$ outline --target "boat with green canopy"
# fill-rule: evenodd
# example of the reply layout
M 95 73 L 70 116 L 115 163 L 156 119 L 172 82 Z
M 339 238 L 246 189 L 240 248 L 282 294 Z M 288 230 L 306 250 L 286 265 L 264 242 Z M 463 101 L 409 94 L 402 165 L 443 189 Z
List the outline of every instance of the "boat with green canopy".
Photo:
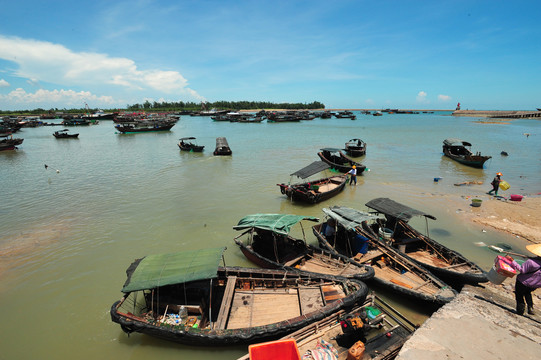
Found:
M 306 271 L 318 274 L 332 275 L 359 279 L 365 281 L 371 279 L 374 275 L 374 269 L 370 266 L 355 262 L 345 256 L 320 248 L 311 245 L 307 243 L 302 222 L 307 221 L 318 222 L 318 218 L 309 216 L 282 214 L 254 214 L 243 217 L 233 229 L 243 231 L 234 240 L 248 260 L 264 268 L 278 269 L 282 268 L 294 271 Z M 302 238 L 293 237 L 290 233 L 293 227 L 298 224 L 302 232 Z
M 119 324 L 126 333 L 137 332 L 184 344 L 206 346 L 218 346 L 258 342 L 278 338 L 340 310 L 364 301 L 369 290 L 362 281 L 329 276 L 318 276 L 314 274 L 277 270 L 220 266 L 225 248 L 221 247 L 147 256 L 134 261 L 127 269 L 127 279 L 122 289 L 123 297 L 112 305 L 110 312 L 112 321 Z

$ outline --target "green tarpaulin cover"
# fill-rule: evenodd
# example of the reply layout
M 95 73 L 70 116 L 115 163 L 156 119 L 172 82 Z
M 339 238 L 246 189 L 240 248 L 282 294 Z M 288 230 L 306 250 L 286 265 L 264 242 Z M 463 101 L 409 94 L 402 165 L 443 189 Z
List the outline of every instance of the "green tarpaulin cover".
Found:
M 335 220 L 343 227 L 348 230 L 352 230 L 359 226 L 364 222 L 370 220 L 374 220 L 379 218 L 383 218 L 383 216 L 378 214 L 372 214 L 363 212 L 355 209 L 339 206 L 335 206 L 328 208 L 323 208 L 322 210 L 326 215 Z
M 319 219 L 315 217 L 294 215 L 274 214 L 252 214 L 254 215 L 249 215 L 241 219 L 237 225 L 232 228 L 238 230 L 257 228 L 265 230 L 269 230 L 282 235 L 288 235 L 292 226 L 303 220 L 307 220 L 317 222 Z
M 141 290 L 157 288 L 162 286 L 212 278 L 217 277 L 217 270 L 225 247 L 220 248 L 204 249 L 198 250 L 155 255 L 149 255 L 133 263 L 127 271 L 128 278 L 122 290 L 125 293 Z

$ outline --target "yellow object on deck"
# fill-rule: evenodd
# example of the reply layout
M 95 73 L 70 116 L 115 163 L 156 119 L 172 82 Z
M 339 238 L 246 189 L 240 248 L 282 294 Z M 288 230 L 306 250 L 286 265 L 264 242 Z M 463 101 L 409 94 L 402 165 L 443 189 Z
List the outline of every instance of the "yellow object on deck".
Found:
M 505 191 L 509 189 L 510 187 L 509 183 L 504 180 L 502 180 L 499 185 L 500 189 L 504 190 Z

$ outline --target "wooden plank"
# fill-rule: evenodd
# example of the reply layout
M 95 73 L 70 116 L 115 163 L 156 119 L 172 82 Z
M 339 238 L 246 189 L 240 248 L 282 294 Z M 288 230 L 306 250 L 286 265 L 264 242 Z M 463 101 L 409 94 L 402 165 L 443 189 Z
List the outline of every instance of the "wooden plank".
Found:
M 322 286 L 322 290 L 324 295 L 325 303 L 333 302 L 334 301 L 345 297 L 345 295 L 343 291 L 340 286 L 334 285 L 329 285 L 325 286 Z
M 361 263 L 367 263 L 373 259 L 383 255 L 383 253 L 379 250 L 371 250 L 365 254 L 364 255 L 359 253 L 360 254 L 355 255 L 354 260 Z
M 237 277 L 235 276 L 228 276 L 227 281 L 226 288 L 223 297 L 220 309 L 217 320 L 215 326 L 216 329 L 225 329 L 230 308 L 234 293 Z
M 300 307 L 301 315 L 314 311 L 320 308 L 324 307 L 324 304 L 320 289 L 316 287 L 300 287 L 298 291 L 299 295 Z

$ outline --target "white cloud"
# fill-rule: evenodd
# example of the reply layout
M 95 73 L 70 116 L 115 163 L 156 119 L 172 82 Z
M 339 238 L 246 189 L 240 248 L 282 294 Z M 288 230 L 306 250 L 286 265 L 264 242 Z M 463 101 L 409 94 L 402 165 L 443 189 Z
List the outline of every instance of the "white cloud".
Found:
M 0 105 L 8 106 L 12 109 L 14 109 L 18 106 L 29 104 L 33 104 L 39 107 L 49 108 L 54 107 L 67 107 L 71 106 L 80 107 L 85 102 L 92 102 L 93 104 L 106 105 L 113 105 L 119 102 L 108 96 L 97 96 L 89 92 L 84 91 L 76 92 L 72 90 L 54 90 L 52 91 L 40 89 L 33 93 L 27 93 L 23 88 L 18 88 L 5 95 L 0 95 Z
M 423 91 L 420 91 L 417 95 L 417 102 L 423 103 L 427 103 L 428 102 L 427 97 L 427 93 Z
M 452 100 L 451 96 L 445 95 L 440 94 L 439 96 L 438 94 L 438 100 L 446 102 Z
M 9 82 L 5 81 L 7 80 L 1 79 L 0 80 L 0 87 L 8 87 L 10 86 Z
M 48 42 L 1 36 L 0 34 L 0 58 L 16 63 L 19 67 L 14 71 L 14 75 L 29 79 L 31 83 L 44 82 L 66 86 L 92 87 L 97 88 L 105 84 L 114 87 L 121 87 L 130 90 L 146 91 L 153 90 L 168 94 L 187 94 L 198 99 L 202 98 L 197 92 L 188 87 L 188 82 L 178 71 L 165 71 L 156 69 L 142 70 L 138 69 L 134 61 L 126 58 L 112 57 L 105 54 L 94 53 L 74 52 L 64 46 Z

